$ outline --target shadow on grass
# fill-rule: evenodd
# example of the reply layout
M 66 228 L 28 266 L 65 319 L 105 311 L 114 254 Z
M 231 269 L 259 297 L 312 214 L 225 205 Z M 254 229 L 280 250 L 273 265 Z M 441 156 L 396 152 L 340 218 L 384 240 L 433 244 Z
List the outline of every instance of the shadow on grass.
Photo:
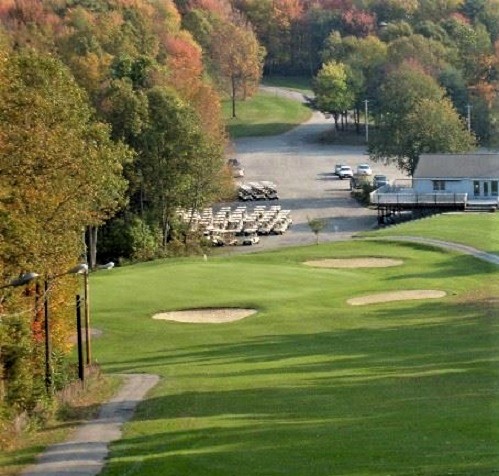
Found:
M 164 366 L 165 376 L 174 370 L 179 383 L 166 384 L 168 394 L 150 399 L 140 407 L 136 417 L 141 435 L 134 434 L 115 444 L 107 474 L 124 474 L 134 461 L 140 474 L 233 475 L 240 471 L 245 475 L 298 475 L 365 474 L 376 475 L 441 474 L 484 475 L 499 469 L 497 418 L 497 389 L 499 326 L 494 317 L 480 312 L 480 306 L 442 306 L 432 303 L 421 303 L 405 310 L 381 308 L 374 312 L 372 325 L 354 329 L 281 335 L 265 335 L 237 343 L 193 346 L 129 363 L 142 368 Z

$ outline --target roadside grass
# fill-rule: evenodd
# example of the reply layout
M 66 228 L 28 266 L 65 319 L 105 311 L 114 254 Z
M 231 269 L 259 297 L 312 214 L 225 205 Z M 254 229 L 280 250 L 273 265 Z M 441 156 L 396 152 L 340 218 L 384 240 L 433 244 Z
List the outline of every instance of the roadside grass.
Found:
M 404 223 L 375 231 L 363 232 L 359 236 L 419 236 L 464 244 L 491 253 L 499 255 L 499 214 L 495 213 L 453 213 L 451 214 L 435 215 L 431 217 Z
M 295 248 L 258 254 L 203 259 L 195 258 L 148 263 L 97 273 L 91 277 L 93 325 L 103 331 L 103 338 L 93 340 L 94 355 L 107 372 L 147 372 L 159 374 L 163 379 L 137 411 L 134 421 L 126 424 L 124 437 L 112 445 L 110 459 L 102 475 L 175 475 L 232 476 L 243 468 L 244 475 L 433 475 L 452 474 L 487 475 L 499 468 L 499 382 L 499 359 L 498 292 L 497 267 L 469 257 L 420 245 L 356 241 Z M 258 313 L 243 320 L 226 324 L 184 324 L 150 319 L 155 312 L 196 307 L 255 307 Z M 444 299 L 388 303 L 357 307 L 346 304 L 349 297 L 400 289 L 444 289 L 448 294 Z M 390 268 L 318 269 L 303 266 L 302 261 L 338 256 L 402 258 L 404 265 Z
M 236 106 L 236 118 L 232 118 L 232 104 L 230 100 L 223 102 L 222 107 L 227 129 L 231 138 L 236 138 L 254 136 L 265 136 L 281 134 L 306 121 L 311 117 L 311 110 L 302 103 L 266 93 L 260 92 L 253 97 L 245 101 L 237 101 Z

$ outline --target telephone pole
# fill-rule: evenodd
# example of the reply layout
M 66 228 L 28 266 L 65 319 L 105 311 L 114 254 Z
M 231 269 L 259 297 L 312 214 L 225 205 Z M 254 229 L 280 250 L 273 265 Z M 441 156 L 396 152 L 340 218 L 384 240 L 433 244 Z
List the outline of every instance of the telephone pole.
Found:
M 368 104 L 369 100 L 365 99 L 367 100 L 364 100 L 365 108 L 365 140 L 367 144 L 369 140 L 369 134 L 368 115 Z

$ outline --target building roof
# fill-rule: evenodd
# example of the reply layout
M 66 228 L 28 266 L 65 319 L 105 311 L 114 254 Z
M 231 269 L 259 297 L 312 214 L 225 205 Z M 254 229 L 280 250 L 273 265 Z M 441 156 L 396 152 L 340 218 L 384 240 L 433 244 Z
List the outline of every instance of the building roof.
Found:
M 441 179 L 461 179 L 465 178 L 478 179 L 499 179 L 499 153 L 469 153 L 467 154 L 424 154 L 420 156 L 418 164 L 414 173 L 413 178 L 420 179 L 428 179 L 432 178 Z

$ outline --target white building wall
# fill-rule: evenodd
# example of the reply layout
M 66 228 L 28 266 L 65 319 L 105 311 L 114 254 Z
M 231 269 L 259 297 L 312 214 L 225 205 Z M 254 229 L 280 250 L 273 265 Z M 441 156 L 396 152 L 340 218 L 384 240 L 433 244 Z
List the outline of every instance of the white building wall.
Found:
M 444 192 L 455 193 L 468 193 L 471 197 L 473 194 L 473 181 L 466 179 L 461 180 L 445 180 L 445 188 Z M 413 179 L 413 187 L 417 193 L 431 193 L 435 192 L 433 185 L 433 180 L 429 179 Z

